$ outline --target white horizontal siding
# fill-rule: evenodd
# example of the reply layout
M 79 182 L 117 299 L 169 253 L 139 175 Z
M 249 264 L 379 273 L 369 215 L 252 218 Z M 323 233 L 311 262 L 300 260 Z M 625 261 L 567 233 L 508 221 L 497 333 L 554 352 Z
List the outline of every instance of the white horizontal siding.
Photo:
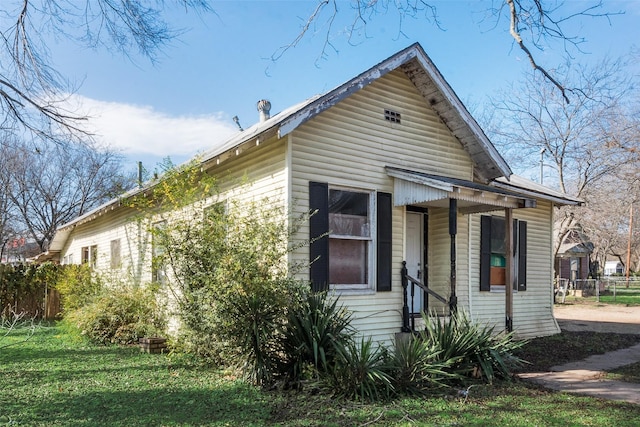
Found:
M 139 213 L 132 208 L 120 207 L 108 212 L 93 220 L 79 225 L 72 231 L 62 252 L 62 257 L 72 255 L 74 264 L 80 264 L 83 247 L 97 246 L 98 255 L 95 269 L 102 272 L 119 275 L 127 278 L 138 284 L 150 281 L 150 270 L 144 261 L 151 239 L 146 222 L 135 220 Z M 111 270 L 111 240 L 120 239 L 121 267 L 115 270 Z
M 171 214 L 161 216 L 157 215 L 142 221 L 137 210 L 122 207 L 108 212 L 93 220 L 79 225 L 73 229 L 60 257 L 73 254 L 73 262 L 77 264 L 81 262 L 81 247 L 96 245 L 98 249 L 97 270 L 103 273 L 118 274 L 139 284 L 151 281 L 151 237 L 148 231 L 150 224 L 165 218 L 170 218 Z M 286 175 L 285 164 L 285 142 L 272 140 L 252 149 L 213 168 L 209 172 L 218 178 L 222 198 L 234 198 L 241 203 L 258 202 L 265 208 L 264 202 L 283 207 L 285 198 L 284 192 Z M 110 241 L 120 238 L 122 267 L 115 271 L 111 270 Z M 199 203 L 194 209 L 200 209 L 203 205 Z M 180 215 L 193 215 L 193 213 L 184 212 Z
M 450 243 L 449 226 L 448 209 L 438 208 L 429 208 L 428 229 L 428 275 L 429 279 L 428 284 L 430 288 L 448 300 L 451 296 L 450 283 Z M 432 297 L 429 297 L 429 307 L 439 313 L 448 313 L 448 304 L 445 304 Z
M 396 70 L 381 78 L 310 120 L 292 133 L 291 182 L 291 194 L 298 213 L 308 210 L 308 181 L 326 182 L 330 184 L 393 193 L 393 179 L 385 173 L 385 165 L 464 179 L 473 179 L 473 166 L 468 154 L 418 92 L 402 71 Z M 378 340 L 390 340 L 400 329 L 402 322 L 402 291 L 399 274 L 404 252 L 404 207 L 393 208 L 393 280 L 391 292 L 372 292 L 362 295 L 343 295 L 339 298 L 353 311 L 356 318 L 354 323 L 362 333 Z M 385 108 L 401 113 L 401 123 L 390 123 L 383 118 Z M 448 296 L 448 257 L 446 266 L 435 280 L 446 289 L 444 296 Z M 308 259 L 308 247 L 296 251 L 295 258 Z M 298 236 L 300 240 L 309 238 L 309 229 L 305 225 Z M 308 271 L 300 276 L 308 279 Z M 448 249 L 448 231 L 445 232 Z
M 527 291 L 513 292 L 513 327 L 519 337 L 526 338 L 555 334 L 560 331 L 553 316 L 552 259 L 552 206 L 550 202 L 538 201 L 538 208 L 516 209 L 512 213 L 515 219 L 527 221 Z M 499 330 L 504 329 L 506 308 L 504 292 L 479 292 L 480 238 L 480 215 L 471 215 L 471 230 L 469 238 L 471 243 L 469 272 L 470 278 L 472 317 L 495 326 Z M 503 215 L 495 211 L 494 215 Z

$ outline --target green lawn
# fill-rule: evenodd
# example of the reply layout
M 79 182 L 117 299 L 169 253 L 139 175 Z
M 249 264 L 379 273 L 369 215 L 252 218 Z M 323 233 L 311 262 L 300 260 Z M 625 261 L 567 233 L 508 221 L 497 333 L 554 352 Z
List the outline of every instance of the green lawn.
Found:
M 639 305 L 640 305 L 640 287 L 637 283 L 633 283 L 627 288 L 624 284 L 618 283 L 615 287 L 615 293 L 613 285 L 609 286 L 607 290 L 600 297 L 600 302 L 610 304 Z
M 293 392 L 265 391 L 249 386 L 221 371 L 191 364 L 185 359 L 139 353 L 138 348 L 98 347 L 74 340 L 56 326 L 40 327 L 28 341 L 0 349 L 0 425 L 39 426 L 275 426 L 479 426 L 498 425 L 521 426 L 636 426 L 640 415 L 640 406 L 606 401 L 547 391 L 521 382 L 503 383 L 493 386 L 472 386 L 466 399 L 453 390 L 430 398 L 401 399 L 373 404 L 337 400 L 327 396 Z M 0 347 L 25 337 L 25 329 L 0 339 Z

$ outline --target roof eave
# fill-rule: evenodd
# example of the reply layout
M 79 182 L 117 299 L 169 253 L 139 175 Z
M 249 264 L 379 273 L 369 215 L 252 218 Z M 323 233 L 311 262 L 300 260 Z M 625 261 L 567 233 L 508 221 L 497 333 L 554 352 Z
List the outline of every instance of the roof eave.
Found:
M 519 192 L 519 193 L 540 199 L 551 201 L 557 205 L 564 206 L 580 206 L 584 205 L 584 201 L 580 199 L 573 198 L 569 196 L 564 197 L 548 193 L 526 189 L 512 185 L 499 182 L 500 181 L 494 181 L 492 185 L 506 190 Z

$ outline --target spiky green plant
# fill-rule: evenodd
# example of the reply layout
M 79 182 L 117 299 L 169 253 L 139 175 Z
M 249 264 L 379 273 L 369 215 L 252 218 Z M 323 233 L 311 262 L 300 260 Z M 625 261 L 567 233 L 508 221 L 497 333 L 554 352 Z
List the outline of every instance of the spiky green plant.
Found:
M 445 387 L 448 380 L 455 379 L 455 375 L 447 371 L 452 361 L 441 359 L 440 355 L 442 351 L 437 346 L 419 336 L 410 336 L 396 341 L 390 362 L 391 372 L 393 376 L 393 383 L 397 393 L 413 395 L 423 395 L 438 388 Z
M 496 333 L 492 327 L 474 322 L 463 310 L 447 319 L 423 315 L 425 323 L 425 330 L 421 335 L 425 342 L 440 350 L 438 360 L 451 365 L 448 369 L 450 373 L 467 377 L 480 378 L 490 383 L 496 378 L 500 377 L 505 378 L 509 377 L 512 369 L 523 362 L 518 357 L 514 356 L 513 352 L 524 345 L 523 341 L 515 340 L 513 333 Z
M 362 338 L 359 342 L 351 341 L 342 349 L 327 379 L 327 383 L 333 393 L 346 398 L 367 401 L 376 401 L 389 396 L 395 391 L 390 373 L 388 352 L 385 346 L 374 344 L 371 338 Z
M 293 381 L 301 380 L 306 374 L 326 372 L 329 367 L 334 365 L 337 357 L 345 348 L 352 339 L 354 331 L 351 325 L 352 314 L 343 306 L 339 302 L 339 298 L 323 293 L 308 293 L 297 310 L 291 310 L 285 334 L 284 346 L 289 362 L 289 373 Z

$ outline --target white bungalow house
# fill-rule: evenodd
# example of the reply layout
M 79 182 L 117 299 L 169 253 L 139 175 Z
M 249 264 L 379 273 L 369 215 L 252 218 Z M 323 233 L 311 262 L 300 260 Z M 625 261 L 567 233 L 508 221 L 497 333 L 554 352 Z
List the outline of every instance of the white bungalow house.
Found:
M 553 218 L 555 206 L 581 202 L 515 175 L 418 43 L 413 44 L 329 92 L 270 116 L 268 102 L 258 102 L 262 120 L 206 153 L 201 166 L 214 176 L 247 176 L 254 185 L 241 198 L 268 198 L 300 212 L 318 210 L 302 233 L 309 237 L 328 235 L 291 254 L 292 259 L 313 259 L 310 270 L 301 275 L 315 290 L 332 289 L 353 312 L 359 333 L 387 342 L 396 333 L 418 327 L 420 311 L 430 310 L 447 315 L 451 309 L 466 310 L 473 319 L 503 329 L 512 329 L 522 338 L 549 335 L 560 331 L 553 315 Z M 65 263 L 91 262 L 98 270 L 133 270 L 142 282 L 152 281 L 150 245 L 132 244 L 130 226 L 133 213 L 116 199 L 59 228 L 49 250 Z M 233 195 L 232 186 L 223 190 Z

